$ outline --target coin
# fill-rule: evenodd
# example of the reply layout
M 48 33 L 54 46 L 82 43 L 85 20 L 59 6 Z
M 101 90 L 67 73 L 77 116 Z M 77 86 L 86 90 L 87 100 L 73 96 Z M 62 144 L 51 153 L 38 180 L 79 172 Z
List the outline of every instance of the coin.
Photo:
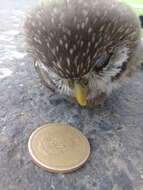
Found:
M 29 139 L 28 146 L 29 152 L 35 164 L 36 164 L 40 167 L 51 172 L 55 172 L 68 173 L 76 170 L 82 166 L 87 160 L 89 156 L 90 152 L 90 147 L 89 143 L 87 139 L 80 131 L 75 128 L 68 125 L 62 124 L 49 124 L 39 128 L 33 132 Z

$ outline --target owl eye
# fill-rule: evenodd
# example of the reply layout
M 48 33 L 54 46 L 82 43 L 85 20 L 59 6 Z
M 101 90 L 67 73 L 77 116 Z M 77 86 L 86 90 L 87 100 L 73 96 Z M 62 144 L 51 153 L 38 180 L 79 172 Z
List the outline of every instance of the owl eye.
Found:
M 107 55 L 109 56 L 105 55 L 107 56 L 104 55 L 99 58 L 96 62 L 94 69 L 97 71 L 99 71 L 103 69 L 105 67 L 106 67 L 109 62 L 110 58 L 111 58 L 112 54 Z

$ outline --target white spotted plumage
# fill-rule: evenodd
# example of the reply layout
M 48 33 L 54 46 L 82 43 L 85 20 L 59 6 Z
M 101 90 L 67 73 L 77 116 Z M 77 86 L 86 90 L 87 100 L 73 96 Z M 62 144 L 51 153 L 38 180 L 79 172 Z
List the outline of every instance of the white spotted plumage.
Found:
M 141 58 L 141 47 L 140 24 L 138 18 L 128 6 L 117 1 L 111 0 L 106 1 L 104 0 L 89 0 L 88 2 L 84 0 L 78 0 L 74 1 L 69 1 L 68 5 L 56 4 L 53 6 L 48 5 L 46 6 L 42 5 L 32 10 L 28 17 L 25 25 L 27 42 L 28 42 L 31 51 L 39 66 L 40 71 L 42 63 L 44 66 L 44 70 L 51 82 L 52 89 L 53 88 L 62 94 L 74 97 L 73 89 L 69 87 L 68 81 L 81 80 L 85 78 L 88 82 L 90 91 L 88 98 L 89 99 L 96 97 L 102 92 L 110 93 L 120 82 L 137 68 Z M 111 53 L 112 55 L 107 65 L 100 70 L 96 68 L 97 61 L 104 55 L 109 56 Z

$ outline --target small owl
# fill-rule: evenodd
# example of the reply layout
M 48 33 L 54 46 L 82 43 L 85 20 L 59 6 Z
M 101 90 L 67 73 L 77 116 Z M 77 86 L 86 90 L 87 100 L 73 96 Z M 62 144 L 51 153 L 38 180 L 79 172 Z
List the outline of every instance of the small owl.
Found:
M 29 51 L 30 51 L 35 61 L 35 67 L 46 86 L 63 95 L 69 99 L 83 106 L 88 105 L 95 105 L 107 98 L 114 88 L 118 87 L 121 82 L 124 81 L 136 71 L 141 60 L 141 51 L 142 49 L 139 18 L 135 14 L 128 5 L 115 0 L 76 0 L 64 1 L 61 0 L 39 5 L 31 10 L 26 20 L 25 25 L 26 39 Z

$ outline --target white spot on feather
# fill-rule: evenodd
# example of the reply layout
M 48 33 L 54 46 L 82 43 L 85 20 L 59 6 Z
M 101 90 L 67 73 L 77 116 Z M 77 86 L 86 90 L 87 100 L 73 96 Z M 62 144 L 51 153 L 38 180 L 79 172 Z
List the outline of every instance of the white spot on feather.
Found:
M 54 61 L 52 61 L 53 65 L 56 65 L 56 62 Z
M 83 41 L 80 41 L 80 47 L 83 47 L 84 43 Z
M 58 9 L 56 8 L 55 7 L 53 11 L 55 15 L 56 14 L 58 13 Z
M 65 47 L 67 50 L 68 48 L 68 44 L 66 42 Z
M 85 24 L 86 23 L 82 22 L 81 27 L 83 30 L 85 28 Z
M 78 63 L 77 68 L 77 74 L 79 74 L 80 69 L 80 65 Z
M 86 53 L 87 55 L 89 52 L 89 48 L 87 48 Z
M 47 46 L 49 49 L 50 46 L 49 42 L 47 42 Z
M 71 31 L 69 30 L 67 30 L 67 33 L 70 37 L 71 35 Z
M 56 65 L 58 68 L 62 70 L 62 68 L 59 61 L 58 63 L 57 61 Z
M 94 47 L 95 49 L 98 45 L 98 43 L 95 43 Z
M 65 69 L 67 74 L 69 75 L 70 73 L 71 72 L 67 69 Z
M 67 40 L 67 36 L 65 35 L 63 36 L 64 40 Z
M 75 57 L 74 61 L 77 66 L 78 59 L 78 56 L 75 56 Z
M 50 35 L 53 39 L 54 38 L 54 34 L 51 32 L 50 31 Z
M 41 17 L 40 12 L 36 12 L 38 13 L 34 16 L 38 19 L 42 18 Z
M 41 40 L 36 37 L 34 37 L 34 41 L 41 45 L 42 45 L 42 44 Z
M 41 32 L 38 28 L 37 32 L 40 36 Z
M 61 28 L 62 26 L 61 22 L 60 24 L 59 22 L 58 27 Z
M 31 24 L 34 28 L 36 26 L 35 22 L 31 22 Z
M 71 56 L 73 53 L 73 49 L 71 47 L 70 52 Z
M 74 21 L 75 25 L 77 21 L 77 18 L 78 17 L 74 16 Z
M 77 40 L 79 36 L 78 35 L 77 33 L 75 36 L 76 41 Z
M 54 24 L 54 18 L 52 16 L 51 19 L 52 24 Z
M 88 46 L 90 49 L 91 45 L 91 42 L 88 42 Z
M 54 48 L 51 50 L 54 55 L 55 55 L 55 49 Z
M 92 43 L 96 42 L 95 41 L 95 34 L 93 34 L 92 37 Z
M 88 30 L 89 35 L 92 31 L 92 30 L 91 26 Z
M 80 24 L 78 23 L 76 27 L 77 27 L 77 30 L 81 29 L 80 28 Z
M 104 25 L 102 26 L 101 27 L 99 30 L 101 33 L 104 29 Z
M 59 47 L 57 45 L 56 47 L 57 53 L 59 51 Z
M 43 25 L 41 21 L 39 19 L 38 23 L 41 28 L 42 26 Z
M 76 52 L 76 48 L 77 49 L 75 44 L 73 46 L 73 48 Z
M 63 46 L 63 42 L 61 38 L 59 42 L 61 46 L 62 44 Z
M 88 12 L 85 8 L 83 11 L 83 15 L 86 17 L 88 14 Z
M 85 53 L 84 51 L 83 56 L 86 56 L 86 52 Z
M 60 57 L 59 60 L 60 63 L 62 63 L 62 57 Z
M 69 58 L 65 59 L 67 60 L 67 65 L 70 66 L 70 59 Z
M 89 21 L 89 17 L 87 17 L 86 17 L 85 22 L 87 25 Z

